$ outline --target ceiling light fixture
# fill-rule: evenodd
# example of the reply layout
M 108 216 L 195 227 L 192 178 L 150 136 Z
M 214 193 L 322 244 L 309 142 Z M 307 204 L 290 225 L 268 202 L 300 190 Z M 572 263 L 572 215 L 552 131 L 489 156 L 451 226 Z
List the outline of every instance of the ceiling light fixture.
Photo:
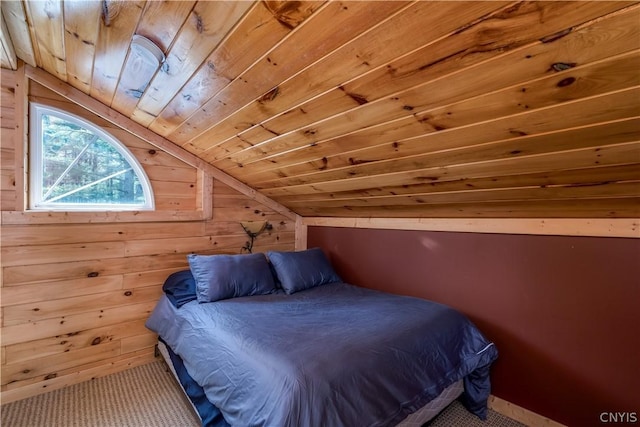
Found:
M 135 34 L 132 39 L 131 48 L 134 53 L 141 56 L 144 60 L 153 65 L 158 66 L 165 60 L 165 56 L 161 49 L 153 42 L 147 38 L 141 35 Z
M 133 36 L 130 48 L 130 52 L 125 69 L 125 74 L 121 82 L 125 89 L 126 93 L 136 98 L 140 98 L 146 89 L 153 76 L 161 65 L 165 60 L 165 56 L 163 52 L 155 43 L 143 36 L 137 34 Z

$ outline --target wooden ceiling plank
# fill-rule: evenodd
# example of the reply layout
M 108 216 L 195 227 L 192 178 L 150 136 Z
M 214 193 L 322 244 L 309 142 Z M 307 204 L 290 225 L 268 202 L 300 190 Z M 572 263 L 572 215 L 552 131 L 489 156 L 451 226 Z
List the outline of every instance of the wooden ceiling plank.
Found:
M 275 114 L 279 114 L 326 91 L 333 89 L 363 73 L 367 72 L 383 65 L 400 55 L 406 54 L 422 46 L 427 45 L 452 32 L 459 31 L 461 23 L 473 22 L 482 19 L 495 10 L 504 8 L 507 2 L 444 3 L 418 2 L 378 23 L 320 60 L 312 67 L 306 68 L 292 78 L 280 84 L 277 96 L 267 99 L 260 98 L 238 110 L 207 133 L 212 141 L 223 141 L 238 132 L 250 128 L 259 132 L 262 128 L 255 124 L 265 121 Z M 353 96 L 347 96 L 346 110 L 367 101 L 355 92 L 349 92 Z
M 452 192 L 430 193 L 388 196 L 384 197 L 362 197 L 346 200 L 335 200 L 315 201 L 312 206 L 318 208 L 349 206 L 406 206 L 460 203 L 494 202 L 499 201 L 522 201 L 600 198 L 637 197 L 640 193 L 640 181 L 605 183 L 590 186 L 579 185 L 509 188 L 482 190 L 471 190 Z M 290 208 L 295 209 L 311 206 L 309 202 L 299 200 L 288 204 Z
M 32 2 L 26 2 L 26 8 L 29 20 L 34 30 L 35 37 L 34 44 L 39 52 L 40 62 L 38 65 L 65 82 L 67 78 L 66 65 L 66 58 L 64 42 L 64 28 L 62 2 L 61 0 L 50 0 L 52 1 Z
M 135 33 L 143 36 L 154 42 L 163 52 L 167 52 L 171 46 L 175 41 L 176 36 L 179 32 L 188 18 L 192 11 L 196 2 L 195 0 L 180 0 L 182 1 L 147 2 L 143 11 L 140 21 Z
M 4 69 L 8 69 L 13 70 L 17 69 L 17 58 L 12 50 L 6 50 L 10 48 L 5 44 L 5 40 L 0 40 L 0 67 Z
M 503 189 L 508 188 L 558 186 L 574 186 L 583 185 L 592 186 L 615 182 L 640 180 L 640 168 L 638 164 L 629 164 L 625 165 L 603 166 L 589 168 L 573 169 L 525 174 L 507 175 L 502 176 L 498 175 L 487 178 L 473 178 L 398 186 L 382 186 L 342 192 L 321 193 L 317 192 L 313 194 L 279 197 L 278 201 L 286 205 L 299 202 L 310 206 L 317 202 L 322 202 L 330 200 L 343 201 L 358 198 L 371 198 L 448 192 Z
M 267 2 L 258 2 L 247 12 L 245 16 L 205 61 L 199 69 L 156 117 L 135 111 L 133 117 L 145 119 L 143 123 L 160 135 L 168 135 L 179 125 L 185 121 L 201 106 L 246 70 L 295 28 L 307 19 L 323 5 L 326 1 L 284 1 L 277 4 L 273 10 L 267 6 Z
M 178 92 L 216 47 L 240 18 L 251 6 L 252 2 L 214 1 L 198 1 L 179 32 L 167 55 L 166 60 L 161 69 L 150 82 L 149 86 L 137 104 L 137 110 L 144 112 L 144 116 L 153 117 L 160 113 L 173 96 Z M 126 115 L 133 113 L 134 109 L 127 109 Z M 136 117 L 143 117 L 139 112 Z
M 87 94 L 90 94 L 93 70 L 93 60 L 95 53 L 102 7 L 99 2 L 88 0 L 82 1 L 64 2 L 65 48 L 65 54 L 67 70 L 67 83 Z
M 448 74 L 453 70 L 465 68 L 494 56 L 486 54 L 494 51 L 521 50 L 522 47 L 529 46 L 523 57 L 545 55 L 546 64 L 539 58 L 529 64 L 541 71 L 553 72 L 552 64 L 559 62 L 567 63 L 567 56 L 571 56 L 572 64 L 581 65 L 638 48 L 637 38 L 640 30 L 631 23 L 640 19 L 640 4 L 620 9 L 624 4 L 597 5 L 585 3 L 565 3 L 556 5 L 544 1 L 523 5 L 522 15 L 515 17 L 522 21 L 515 25 L 501 25 L 497 27 L 490 21 L 480 23 L 477 28 L 464 33 L 469 41 L 457 40 L 455 36 L 444 39 L 429 49 L 422 49 L 410 57 L 400 58 L 388 65 L 393 73 L 380 69 L 345 85 L 345 90 L 363 94 L 368 97 L 380 97 L 379 88 L 383 87 L 388 94 L 395 93 L 419 83 Z M 541 22 L 529 30 L 525 29 L 527 23 L 524 19 L 529 14 L 539 14 Z M 500 29 L 503 33 L 495 42 L 490 32 Z M 508 70 L 494 68 L 500 79 Z M 549 13 L 557 13 L 556 17 L 547 21 Z M 576 6 L 582 11 L 573 11 Z M 554 38 L 559 32 L 562 36 Z M 479 40 L 487 39 L 485 43 Z M 608 49 L 610 42 L 612 50 Z
M 374 8 L 366 2 L 338 2 L 329 3 L 298 27 L 282 42 L 252 66 L 249 70 L 233 81 L 223 90 L 205 104 L 185 122 L 166 137 L 178 144 L 184 144 L 221 120 L 234 111 L 275 88 L 280 83 L 331 52 L 399 9 L 406 6 L 408 2 L 378 2 Z
M 194 1 L 183 1 L 155 2 L 147 2 L 136 29 L 136 33 L 152 41 L 165 54 L 187 18 L 192 12 Z M 128 55 L 124 65 L 111 106 L 126 116 L 131 116 L 142 95 L 139 91 L 141 87 L 133 87 L 139 85 L 139 79 L 135 78 L 137 73 L 143 72 L 151 75 L 151 80 L 158 70 L 153 68 L 149 65 L 141 64 L 130 55 Z M 147 70 L 140 69 L 147 67 Z
M 361 207 L 328 208 L 324 209 L 305 208 L 298 210 L 304 216 L 336 216 L 365 218 L 370 217 L 401 218 L 474 218 L 478 217 L 495 218 L 637 218 L 640 212 L 640 198 L 632 197 L 628 198 L 583 199 L 573 200 L 528 201 L 512 202 L 462 203 L 426 207 L 422 206 L 408 207 L 403 206 Z
M 414 85 L 425 81 L 425 74 L 433 76 L 435 73 L 431 72 L 430 68 L 437 68 L 442 72 L 443 65 L 447 65 L 449 69 L 458 70 L 462 68 L 460 62 L 463 62 L 460 58 L 455 56 L 452 52 L 457 52 L 460 57 L 461 45 L 475 46 L 476 39 L 486 38 L 486 30 L 477 25 L 470 31 L 454 31 L 452 37 L 446 38 L 444 40 L 453 39 L 458 43 L 451 43 L 449 47 L 450 51 L 442 52 L 437 48 L 443 40 L 442 40 L 432 45 L 427 45 L 423 50 L 427 52 L 418 52 L 411 55 L 418 64 L 414 64 L 414 69 L 406 73 L 389 72 L 396 69 L 389 64 L 383 67 L 379 67 L 380 72 L 388 76 L 392 74 L 394 78 L 408 74 L 418 74 L 417 78 L 413 79 Z M 278 134 L 282 134 L 288 131 L 295 129 L 296 123 L 307 123 L 314 121 L 312 113 L 316 113 L 316 120 L 318 120 L 348 109 L 337 110 L 335 108 L 328 111 L 315 108 L 317 101 L 322 102 L 323 96 L 311 102 L 300 105 L 287 111 L 287 113 L 273 119 L 268 120 L 260 125 Z M 348 94 L 357 94 L 357 99 L 361 102 L 370 102 L 380 97 L 382 95 L 374 96 L 374 93 L 364 94 L 356 90 L 346 89 L 350 84 L 346 83 L 333 91 L 340 91 L 343 97 L 348 98 Z M 258 127 L 254 127 L 248 132 L 242 133 L 241 140 L 250 142 L 254 145 L 262 141 L 255 139 L 257 135 L 252 135 L 253 130 L 262 130 Z M 392 87 L 392 85 L 385 84 L 375 86 L 377 92 L 382 92 L 388 94 L 393 93 L 393 90 L 387 91 L 386 87 Z M 264 116 L 264 112 L 259 113 L 250 108 L 244 120 L 244 124 L 248 121 L 247 117 L 256 116 Z M 435 57 L 433 62 L 439 67 L 426 67 L 427 59 L 433 56 L 435 52 L 441 54 Z M 514 19 L 519 17 L 518 13 L 527 14 L 523 12 L 514 13 L 519 8 L 508 8 L 509 12 L 504 15 L 513 14 L 510 18 Z M 205 133 L 208 140 L 219 140 L 220 135 L 214 134 L 213 131 Z M 500 16 L 500 24 L 508 28 L 510 21 L 503 16 L 497 15 Z M 481 52 L 487 56 L 493 56 L 499 54 L 491 49 L 487 49 L 489 53 Z M 479 62 L 479 54 L 466 56 L 472 58 L 471 62 Z M 283 94 L 287 93 L 286 83 L 281 85 Z M 524 33 L 530 31 L 528 27 L 536 28 L 541 26 L 529 25 Z M 269 107 L 277 102 L 277 99 L 267 104 Z M 197 139 L 192 143 L 197 146 L 201 139 Z M 228 125 L 230 131 L 234 130 L 234 126 Z M 538 12 L 529 10 L 528 12 L 533 14 Z M 442 58 L 447 58 L 452 57 L 448 60 L 442 61 Z M 537 38 L 532 36 L 530 40 L 537 40 Z M 366 74 L 368 75 L 373 74 L 376 70 Z M 515 43 L 511 48 L 518 47 Z M 236 123 L 235 128 L 241 127 Z M 493 27 L 492 31 L 499 31 Z M 491 21 L 488 16 L 486 21 Z M 237 123 L 242 123 L 241 119 Z M 309 84 L 304 81 L 303 84 Z M 364 80 L 367 79 L 365 74 Z M 352 100 L 351 105 L 355 102 Z M 271 111 L 275 112 L 275 108 Z M 324 114 L 320 114 L 321 110 Z
M 258 169 L 252 168 L 253 164 L 241 169 L 242 173 L 248 170 L 248 175 L 236 173 L 238 177 L 246 182 L 253 182 L 270 177 L 291 176 L 307 172 L 309 163 L 318 168 L 335 164 L 334 158 L 346 157 L 348 159 L 390 159 L 429 152 L 517 138 L 529 135 L 535 135 L 554 132 L 566 128 L 575 128 L 640 115 L 640 106 L 636 101 L 640 96 L 640 88 L 630 90 L 577 101 L 571 106 L 564 105 L 519 114 L 517 117 L 511 116 L 441 132 L 428 132 L 404 139 L 394 137 L 393 130 L 400 134 L 404 132 L 403 127 L 389 130 L 389 137 L 380 143 L 381 136 L 364 132 L 335 139 L 332 143 L 314 146 L 305 151 L 297 150 L 282 161 L 267 162 Z M 376 139 L 376 145 L 367 145 L 368 139 Z M 302 157 L 307 150 L 314 156 L 310 158 Z M 563 121 L 557 120 L 559 114 L 563 115 Z M 354 147 L 350 151 L 347 147 Z
M 503 159 L 488 159 L 481 162 L 469 164 L 430 167 L 402 172 L 390 172 L 385 174 L 332 181 L 320 182 L 262 189 L 261 193 L 274 198 L 290 195 L 308 194 L 316 192 L 336 192 L 358 190 L 380 186 L 396 186 L 464 179 L 477 178 L 487 178 L 504 175 L 552 172 L 560 170 L 584 168 L 599 166 L 623 165 L 631 163 L 639 163 L 640 144 L 636 142 L 611 145 L 601 147 L 593 147 L 562 152 L 554 152 L 529 156 L 515 157 L 511 156 Z
M 440 106 L 445 102 L 449 103 L 480 95 L 488 91 L 506 87 L 542 77 L 556 74 L 549 65 L 558 62 L 564 63 L 585 64 L 605 58 L 611 54 L 626 52 L 633 47 L 638 48 L 639 33 L 636 29 L 636 37 L 619 37 L 606 44 L 607 49 L 593 47 L 593 39 L 581 33 L 570 35 L 556 42 L 567 41 L 555 47 L 548 44 L 538 43 L 534 46 L 497 58 L 495 62 L 487 61 L 480 65 L 463 70 L 447 77 L 447 85 L 443 85 L 440 80 L 433 81 L 396 95 L 397 100 L 387 98 L 364 105 L 346 114 L 357 115 L 357 124 L 362 128 L 367 124 L 376 125 L 375 120 L 363 122 L 365 118 L 369 119 L 371 109 L 383 108 L 378 105 L 387 104 L 386 108 L 396 116 L 409 118 L 428 109 Z M 234 138 L 242 144 L 223 144 L 217 149 L 201 154 L 203 158 L 226 169 L 233 166 L 228 163 L 218 163 L 214 160 L 232 158 L 245 166 L 252 161 L 300 147 L 307 147 L 310 143 L 321 144 L 325 137 L 319 132 L 320 124 L 331 122 L 330 118 L 319 124 L 315 123 L 278 137 L 273 138 L 265 144 L 249 144 L 241 140 L 240 136 Z M 417 105 L 412 105 L 413 110 L 403 111 L 405 98 L 413 98 L 412 103 L 417 98 L 424 105 L 427 99 L 427 104 L 422 111 Z M 248 159 L 244 157 L 244 152 L 239 153 L 240 159 L 234 158 L 235 152 L 248 146 Z M 612 28 L 603 29 L 601 35 L 619 28 L 619 23 Z M 558 58 L 559 52 L 566 52 L 566 58 Z M 600 40 L 601 36 L 594 39 Z
M 640 63 L 640 57 L 637 51 L 611 59 L 573 68 L 528 82 L 521 83 L 498 91 L 490 91 L 486 94 L 461 101 L 453 105 L 438 106 L 432 109 L 425 108 L 424 102 L 431 103 L 434 98 L 439 99 L 439 92 L 451 93 L 451 89 L 447 88 L 441 89 L 425 87 L 422 92 L 400 97 L 400 104 L 409 105 L 419 112 L 405 111 L 398 104 L 398 100 L 392 99 L 362 110 L 362 114 L 347 114 L 336 117 L 308 128 L 313 130 L 313 135 L 308 135 L 305 140 L 325 141 L 350 132 L 356 129 L 369 127 L 390 119 L 412 116 L 419 121 L 428 122 L 434 131 L 453 128 L 515 114 L 518 112 L 547 107 L 569 101 L 618 90 L 639 84 L 640 78 L 636 70 Z M 259 145 L 257 149 L 248 149 L 231 156 L 231 160 L 212 162 L 216 166 L 228 170 L 232 161 L 245 167 L 258 157 L 267 147 Z M 286 151 L 300 139 L 299 132 L 272 139 L 268 145 L 269 153 Z M 454 91 L 468 88 L 468 85 L 460 85 Z M 616 77 L 621 66 L 619 79 Z
M 605 145 L 624 143 L 640 139 L 640 118 L 634 118 L 616 122 L 561 131 L 549 134 L 526 136 L 519 138 L 445 150 L 435 150 L 429 153 L 404 158 L 375 161 L 369 161 L 365 159 L 357 159 L 350 165 L 291 177 L 253 183 L 258 188 L 264 188 L 303 184 L 368 176 L 381 175 L 391 172 L 400 172 L 437 166 L 446 167 L 464 164 L 479 163 L 512 157 L 520 157 L 594 147 Z
M 572 19 L 578 22 L 597 16 L 596 11 L 590 11 L 589 15 L 578 15 L 568 14 L 571 18 L 560 18 L 556 16 L 556 20 L 546 21 L 541 26 L 537 14 L 529 11 L 521 16 L 515 14 L 512 18 L 516 21 L 520 20 L 518 28 L 529 36 L 528 42 L 534 42 L 534 46 L 527 47 L 533 52 L 526 52 L 532 57 L 526 60 L 521 47 L 525 42 L 509 44 L 505 41 L 500 49 L 484 52 L 475 47 L 478 39 L 486 36 L 487 29 L 480 26 L 473 27 L 467 31 L 455 33 L 432 46 L 428 46 L 434 53 L 419 52 L 408 56 L 411 60 L 402 68 L 391 73 L 386 66 L 378 69 L 392 80 L 403 82 L 403 90 L 413 87 L 415 91 L 420 92 L 420 87 L 435 79 L 431 86 L 441 85 L 438 80 L 451 73 L 456 74 L 454 82 L 446 86 L 459 87 L 458 81 L 468 90 L 471 82 L 476 82 L 476 91 L 460 93 L 461 97 L 482 93 L 488 85 L 495 89 L 524 80 L 550 72 L 548 58 L 561 52 L 569 56 L 587 56 L 587 58 L 578 57 L 574 63 L 582 63 L 589 58 L 603 58 L 610 54 L 606 49 L 593 47 L 594 37 L 584 37 L 590 31 L 584 28 L 577 30 L 581 35 L 570 34 L 551 43 L 541 43 L 537 39 L 548 35 L 568 24 L 567 19 Z M 299 106 L 278 117 L 263 124 L 267 128 L 278 134 L 298 130 L 302 133 L 313 129 L 309 122 L 317 121 L 341 112 L 344 113 L 350 110 L 324 109 L 313 108 L 315 104 L 322 101 L 320 96 L 311 102 Z M 388 101 L 382 96 L 389 96 L 394 92 L 385 90 L 387 86 L 395 87 L 387 82 L 378 82 L 374 80 L 374 84 L 369 85 L 369 92 L 364 94 L 362 99 L 368 100 L 368 104 L 351 110 L 366 115 L 369 107 L 378 100 Z M 197 147 L 201 141 L 205 147 L 220 136 L 212 129 L 191 142 Z M 628 45 L 633 45 L 637 37 L 617 37 L 613 42 L 623 46 L 622 51 L 628 50 Z M 509 20 L 499 21 L 495 30 L 511 34 L 513 24 Z M 590 49 L 561 49 L 569 44 L 567 38 L 582 44 L 591 44 Z M 498 62 L 478 64 L 498 55 L 506 66 L 500 66 Z M 262 141 L 252 140 L 246 133 L 237 139 L 256 145 Z M 416 107 L 408 103 L 402 104 L 399 98 L 396 103 L 397 110 L 401 112 L 404 106 Z M 303 146 L 313 138 L 295 136 Z M 466 76 L 461 76 L 461 61 L 463 66 L 480 65 L 475 68 L 464 69 Z M 545 3 L 545 7 L 566 7 L 549 3 Z M 432 58 L 430 67 L 425 66 L 425 60 Z M 344 97 L 349 97 L 339 89 L 334 89 Z M 307 127 L 300 130 L 300 123 L 307 123 Z M 362 93 L 349 88 L 352 93 Z M 508 57 L 509 50 L 516 50 Z M 361 78 L 366 81 L 369 74 Z M 393 64 L 399 68 L 403 64 Z M 481 77 L 490 81 L 480 81 Z M 407 77 L 413 75 L 417 76 L 411 79 Z M 638 29 L 629 31 L 637 33 Z M 244 142 L 241 147 L 249 145 Z M 317 141 L 316 133 L 313 140 Z M 548 27 L 551 23 L 556 25 Z M 613 8 L 608 6 L 609 11 Z
M 199 137 L 195 140 L 184 145 L 185 148 L 195 153 L 210 162 L 230 160 L 224 167 L 234 168 L 239 165 L 229 159 L 237 152 L 249 150 L 258 145 L 245 140 L 242 135 L 236 135 L 231 138 L 224 141 L 214 142 L 203 137 Z M 353 107 L 353 99 L 344 97 L 341 93 L 333 92 L 330 96 L 323 97 L 323 104 L 316 103 L 314 107 L 322 109 L 331 108 L 342 108 L 347 110 Z M 282 136 L 282 135 L 262 125 L 250 129 L 254 137 L 261 136 L 265 141 Z M 313 114 L 315 110 L 303 110 L 308 114 Z M 262 161 L 266 159 L 267 153 L 263 151 Z
M 36 60 L 29 30 L 29 25 L 27 21 L 26 14 L 24 7 L 24 3 L 20 1 L 1 1 L 0 6 L 2 10 L 10 37 L 17 57 L 32 66 L 36 66 Z
M 632 70 L 640 65 L 640 49 L 631 51 L 550 74 L 502 89 L 492 91 L 449 105 L 416 114 L 416 119 L 433 121 L 432 126 L 439 128 L 457 127 L 459 123 L 470 123 L 483 120 L 484 109 L 491 110 L 485 117 L 506 115 L 516 112 L 548 107 L 571 101 L 613 92 L 637 85 L 640 81 L 640 77 Z M 412 95 L 404 99 L 413 104 L 421 101 L 419 96 Z M 619 69 L 623 75 L 619 79 L 610 73 L 616 74 Z M 477 119 L 470 117 L 470 109 Z M 513 99 L 506 99 L 509 94 Z M 499 107 L 496 103 L 503 104 Z
M 13 70 L 17 69 L 17 57 L 5 19 L 3 10 L 0 7 L 0 23 L 1 27 L 0 36 L 0 46 L 2 51 L 1 58 L 2 68 L 5 68 Z
M 259 2 L 255 2 L 245 13 L 236 25 L 214 49 L 212 53 L 207 57 L 199 67 L 189 78 L 185 85 L 179 88 L 174 86 L 171 92 L 159 94 L 164 98 L 164 102 L 150 102 L 144 98 L 144 102 L 149 105 L 138 105 L 132 113 L 131 118 L 164 137 L 171 132 L 166 129 L 173 128 L 170 123 L 177 120 L 179 125 L 183 120 L 176 118 L 183 114 L 188 116 L 207 100 L 211 96 L 208 92 L 216 93 L 219 88 L 224 86 L 230 81 L 223 75 L 218 73 L 219 65 L 213 59 L 218 51 L 226 44 L 231 37 L 239 31 L 238 27 L 243 27 L 247 22 L 251 22 L 256 12 L 265 10 Z M 244 42 L 250 41 L 247 37 Z
M 110 0 L 105 3 L 106 11 L 100 21 L 98 37 L 95 51 L 94 68 L 90 93 L 91 97 L 108 106 L 111 104 L 129 48 L 131 41 L 146 1 L 129 1 L 121 2 Z
M 436 131 L 429 123 L 422 123 L 412 117 L 403 121 L 365 129 L 349 135 L 334 138 L 303 150 L 296 150 L 277 157 L 273 157 L 239 168 L 227 168 L 228 172 L 246 182 L 255 182 L 272 178 L 290 176 L 354 164 L 359 160 L 393 159 L 441 150 L 456 148 L 495 141 L 547 133 L 563 129 L 590 125 L 640 115 L 640 104 L 636 101 L 640 96 L 639 88 L 620 91 L 573 101 L 570 105 L 562 104 L 536 110 L 530 110 L 520 113 L 440 131 Z M 564 117 L 562 121 L 556 120 L 560 114 Z

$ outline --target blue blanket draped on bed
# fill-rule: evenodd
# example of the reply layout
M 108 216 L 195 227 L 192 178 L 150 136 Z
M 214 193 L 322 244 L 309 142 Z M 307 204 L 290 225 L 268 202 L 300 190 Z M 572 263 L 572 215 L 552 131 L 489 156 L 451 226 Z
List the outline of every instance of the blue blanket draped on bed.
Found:
M 220 409 L 228 423 L 235 426 L 393 426 L 438 395 L 445 387 L 465 377 L 465 402 L 467 408 L 482 418 L 486 417 L 486 400 L 490 392 L 489 366 L 497 356 L 495 346 L 484 338 L 468 319 L 451 308 L 421 299 L 387 294 L 341 283 L 333 283 L 288 295 L 282 293 L 237 298 L 202 304 L 193 301 L 177 309 L 164 296 L 146 323 L 183 359 L 187 372 L 204 388 L 207 398 Z

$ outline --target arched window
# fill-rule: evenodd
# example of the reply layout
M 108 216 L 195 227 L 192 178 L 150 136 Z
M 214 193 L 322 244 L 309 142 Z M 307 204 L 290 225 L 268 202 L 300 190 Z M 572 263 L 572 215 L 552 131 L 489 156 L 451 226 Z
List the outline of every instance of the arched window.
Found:
M 39 210 L 95 211 L 114 210 L 150 210 L 154 208 L 154 199 L 152 189 L 147 177 L 137 160 L 120 141 L 86 120 L 53 107 L 32 103 L 30 109 L 30 209 Z

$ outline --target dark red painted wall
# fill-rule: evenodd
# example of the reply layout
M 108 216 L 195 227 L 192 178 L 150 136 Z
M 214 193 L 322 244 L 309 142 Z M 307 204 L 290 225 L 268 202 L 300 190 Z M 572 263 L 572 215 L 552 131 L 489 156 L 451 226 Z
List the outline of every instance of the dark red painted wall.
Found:
M 318 227 L 309 227 L 308 247 L 322 247 L 344 280 L 357 285 L 434 300 L 455 307 L 469 316 L 490 340 L 496 342 L 500 355 L 492 370 L 493 394 L 540 414 L 570 426 L 600 425 L 599 416 L 602 411 L 628 411 L 640 413 L 640 239 L 403 231 Z

